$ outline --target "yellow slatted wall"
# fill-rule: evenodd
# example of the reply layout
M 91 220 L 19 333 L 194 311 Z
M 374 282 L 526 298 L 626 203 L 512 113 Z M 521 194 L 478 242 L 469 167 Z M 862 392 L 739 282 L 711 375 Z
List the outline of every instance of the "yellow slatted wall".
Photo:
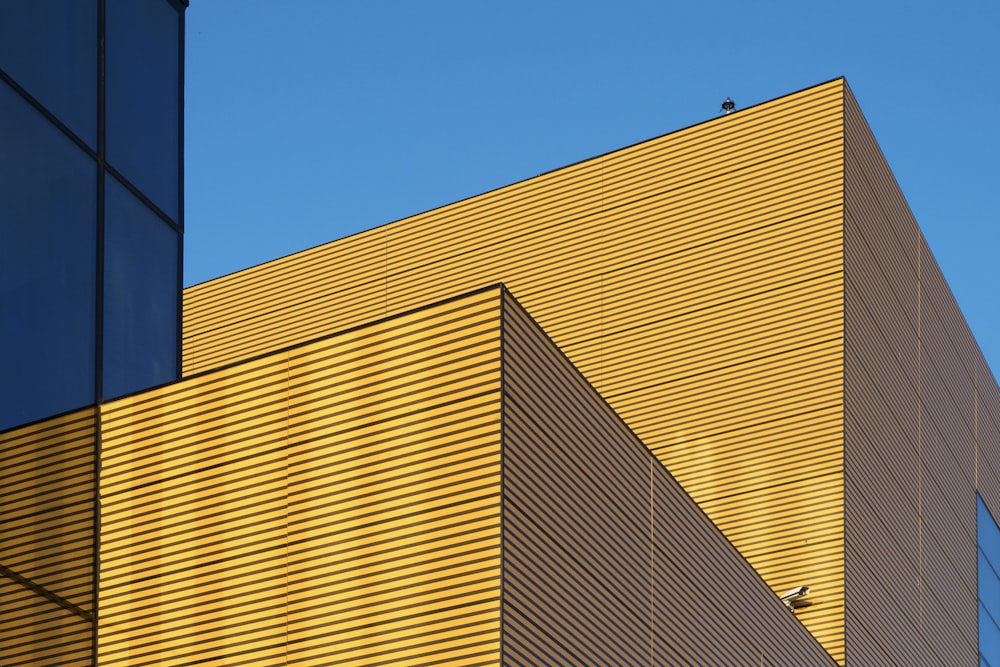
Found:
M 7 578 L 0 576 L 0 663 L 6 667 L 37 667 L 47 665 L 57 665 L 69 667 L 93 667 L 92 647 L 93 627 L 91 622 L 68 610 L 55 604 Z
M 504 310 L 504 601 L 505 665 L 589 664 L 832 665 L 833 661 L 774 596 L 761 579 L 645 447 L 510 296 Z
M 192 373 L 461 292 L 495 280 L 505 284 L 776 589 L 806 583 L 813 587 L 816 604 L 800 616 L 837 657 L 842 655 L 843 566 L 842 515 L 843 207 L 843 80 L 838 80 L 485 194 L 188 289 L 185 294 L 185 373 Z
M 95 409 L 89 408 L 5 432 L 0 438 L 0 587 L 0 666 L 49 664 L 90 665 L 93 629 L 94 595 L 94 524 L 96 429 Z
M 494 288 L 107 404 L 104 408 L 103 525 L 100 654 L 101 666 L 189 665 L 196 660 L 229 665 L 352 665 L 497 664 L 500 638 L 500 405 L 499 290 Z

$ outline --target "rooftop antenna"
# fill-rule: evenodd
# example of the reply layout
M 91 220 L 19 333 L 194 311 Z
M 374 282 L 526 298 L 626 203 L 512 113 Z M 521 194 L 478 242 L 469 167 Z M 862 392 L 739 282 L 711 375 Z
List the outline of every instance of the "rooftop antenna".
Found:
M 721 109 L 728 115 L 735 107 L 735 104 L 728 95 L 721 105 Z

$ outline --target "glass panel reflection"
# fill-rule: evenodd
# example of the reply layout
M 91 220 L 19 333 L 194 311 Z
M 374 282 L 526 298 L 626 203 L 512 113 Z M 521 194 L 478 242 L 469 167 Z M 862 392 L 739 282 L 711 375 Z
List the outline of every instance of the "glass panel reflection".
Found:
M 179 211 L 179 39 L 180 20 L 177 10 L 166 0 L 106 0 L 106 148 L 108 162 L 176 222 Z
M 93 403 L 95 378 L 96 256 L 97 223 L 96 218 L 97 167 L 93 161 L 4 82 L 0 81 L 0 224 L 0 313 L 0 377 L 10 390 L 0 402 L 0 430 Z
M 979 608 L 979 650 L 981 659 L 986 659 L 989 664 L 993 664 L 1000 665 L 1000 628 L 998 628 L 992 615 L 980 603 Z
M 97 123 L 97 89 L 98 21 L 96 0 L 32 0 L 28 2 L 0 2 L 0 67 L 21 86 L 96 151 Z
M 105 206 L 105 243 L 103 371 L 103 396 L 109 399 L 175 379 L 177 375 L 177 350 L 179 309 L 178 272 L 179 235 L 113 177 L 108 175 L 106 179 Z
M 985 659 L 986 663 L 1000 666 L 1000 610 L 1000 530 L 981 498 L 977 494 L 977 530 L 979 547 L 978 562 L 979 628 L 979 649 L 981 660 Z

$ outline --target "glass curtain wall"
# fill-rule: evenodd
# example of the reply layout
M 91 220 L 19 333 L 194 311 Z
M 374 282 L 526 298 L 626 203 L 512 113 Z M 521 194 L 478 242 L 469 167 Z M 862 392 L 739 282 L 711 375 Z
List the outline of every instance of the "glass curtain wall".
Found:
M 0 3 L 0 319 L 0 385 L 7 400 L 0 402 L 0 431 L 176 379 L 179 375 L 181 260 L 183 222 L 182 167 L 183 1 L 179 0 L 34 0 Z
M 977 497 L 978 569 L 978 588 L 979 650 L 981 667 L 1000 667 L 1000 529 L 981 498 Z

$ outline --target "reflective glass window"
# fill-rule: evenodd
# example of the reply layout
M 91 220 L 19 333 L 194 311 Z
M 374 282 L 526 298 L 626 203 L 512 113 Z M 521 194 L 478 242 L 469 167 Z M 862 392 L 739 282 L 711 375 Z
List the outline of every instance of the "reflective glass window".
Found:
M 106 151 L 108 162 L 176 222 L 179 209 L 179 41 L 180 16 L 168 0 L 106 0 Z
M 991 514 L 979 497 L 977 509 L 978 542 L 980 547 L 991 561 L 996 565 L 1000 566 L 1000 531 Z
M 5 391 L 0 406 L 0 430 L 93 403 L 95 378 L 97 191 L 97 168 L 92 159 L 4 82 L 0 81 L 0 302 L 0 373 Z
M 105 197 L 105 254 L 103 352 L 103 393 L 105 400 L 175 379 L 177 375 L 179 304 L 178 273 L 179 235 L 110 174 L 106 176 Z
M 978 571 L 979 573 L 979 597 L 983 604 L 1000 619 L 1000 575 L 998 575 L 995 564 L 990 561 L 980 548 L 979 553 Z
M 996 625 L 996 620 L 981 603 L 979 606 L 979 651 L 981 659 L 985 659 L 988 665 L 1000 665 L 1000 628 Z
M 981 661 L 985 660 L 985 664 L 1000 666 L 1000 530 L 981 498 L 977 497 L 977 528 L 979 548 L 978 561 L 979 631 L 979 646 Z
M 98 27 L 97 0 L 32 0 L 0 2 L 0 67 L 83 140 L 96 150 L 97 124 L 97 89 Z

